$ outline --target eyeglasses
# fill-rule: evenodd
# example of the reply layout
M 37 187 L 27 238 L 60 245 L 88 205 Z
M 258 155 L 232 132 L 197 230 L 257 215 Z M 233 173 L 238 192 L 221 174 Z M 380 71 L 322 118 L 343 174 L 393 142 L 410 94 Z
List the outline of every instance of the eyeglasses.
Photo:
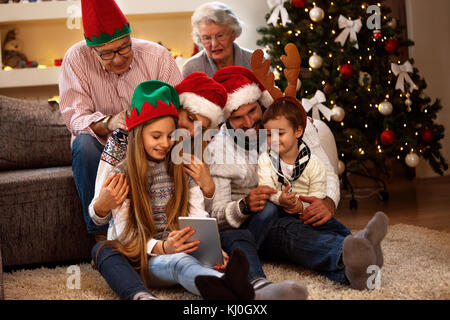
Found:
M 130 53 L 132 44 L 130 42 L 129 44 L 120 48 L 116 50 L 99 53 L 94 47 L 94 49 L 98 55 L 99 55 L 102 60 L 113 60 L 117 52 L 120 56 L 124 56 Z
M 214 36 L 214 37 L 217 42 L 221 42 L 225 41 L 230 33 L 229 31 L 224 33 L 219 33 L 215 35 Z M 201 38 L 200 38 L 202 43 L 207 45 L 211 44 L 212 40 L 212 38 L 213 37 L 209 36 L 204 35 L 206 36 L 201 36 Z

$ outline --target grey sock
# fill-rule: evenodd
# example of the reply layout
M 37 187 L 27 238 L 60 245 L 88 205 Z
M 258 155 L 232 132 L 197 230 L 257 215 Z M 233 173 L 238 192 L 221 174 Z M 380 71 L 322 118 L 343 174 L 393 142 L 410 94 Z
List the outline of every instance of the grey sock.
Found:
M 158 300 L 158 298 L 152 294 L 148 292 L 144 291 L 142 291 L 137 293 L 133 296 L 132 300 Z
M 376 255 L 373 247 L 369 240 L 363 237 L 350 236 L 345 237 L 343 245 L 343 256 L 342 256 L 345 267 L 345 274 L 350 283 L 351 287 L 355 289 L 362 290 L 367 288 L 367 282 L 370 272 L 368 274 L 368 267 L 376 264 Z
M 389 220 L 387 216 L 383 212 L 379 211 L 380 212 L 376 212 L 372 219 L 369 221 L 365 228 L 358 233 L 355 237 L 368 239 L 373 246 L 375 251 L 376 259 L 376 265 L 381 268 L 384 262 L 383 255 L 380 244 L 382 240 L 383 240 L 387 233 Z
M 277 283 L 271 282 L 263 278 L 259 278 L 251 282 L 255 291 L 255 300 L 306 300 L 308 296 L 308 292 L 306 287 L 302 284 L 298 282 L 288 280 Z

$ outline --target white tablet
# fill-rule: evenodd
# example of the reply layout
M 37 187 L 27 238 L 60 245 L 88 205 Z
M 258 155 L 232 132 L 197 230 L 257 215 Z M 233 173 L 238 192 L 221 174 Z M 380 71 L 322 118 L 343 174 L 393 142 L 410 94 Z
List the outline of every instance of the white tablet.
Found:
M 197 240 L 201 240 L 197 250 L 191 253 L 190 254 L 204 264 L 204 265 L 212 267 L 217 264 L 221 265 L 224 263 L 223 260 L 221 245 L 217 222 L 215 218 L 183 217 L 179 217 L 179 228 L 182 229 L 188 226 L 195 230 L 195 234 L 188 239 L 187 242 Z

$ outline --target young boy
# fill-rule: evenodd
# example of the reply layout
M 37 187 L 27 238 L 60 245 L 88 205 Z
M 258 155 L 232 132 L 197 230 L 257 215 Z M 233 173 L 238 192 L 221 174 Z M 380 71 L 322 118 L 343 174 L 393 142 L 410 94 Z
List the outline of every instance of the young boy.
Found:
M 311 154 L 310 149 L 301 139 L 306 125 L 306 113 L 298 100 L 292 97 L 286 96 L 276 100 L 265 113 L 262 120 L 264 127 L 267 131 L 268 143 L 269 147 L 268 151 L 261 154 L 258 160 L 258 173 L 259 185 L 266 185 L 279 191 L 275 194 L 271 195 L 269 200 L 283 209 L 288 214 L 301 214 L 309 204 L 300 200 L 297 195 L 312 196 L 322 199 L 326 197 L 326 168 L 318 158 Z M 275 130 L 278 130 L 278 139 L 276 135 Z

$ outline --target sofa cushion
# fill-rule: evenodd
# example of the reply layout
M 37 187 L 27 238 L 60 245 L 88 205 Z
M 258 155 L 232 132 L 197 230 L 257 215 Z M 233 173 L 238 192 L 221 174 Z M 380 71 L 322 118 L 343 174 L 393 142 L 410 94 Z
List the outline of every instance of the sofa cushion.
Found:
M 4 266 L 24 265 L 77 260 L 90 258 L 90 251 L 95 243 L 93 236 L 87 233 L 80 202 L 73 179 L 72 170 L 70 166 L 54 168 L 18 170 L 0 172 L 0 242 Z
M 70 133 L 65 124 L 58 107 L 50 105 L 47 101 L 25 100 L 12 98 L 0 95 L 0 170 L 20 169 L 29 168 L 42 168 L 71 165 Z

